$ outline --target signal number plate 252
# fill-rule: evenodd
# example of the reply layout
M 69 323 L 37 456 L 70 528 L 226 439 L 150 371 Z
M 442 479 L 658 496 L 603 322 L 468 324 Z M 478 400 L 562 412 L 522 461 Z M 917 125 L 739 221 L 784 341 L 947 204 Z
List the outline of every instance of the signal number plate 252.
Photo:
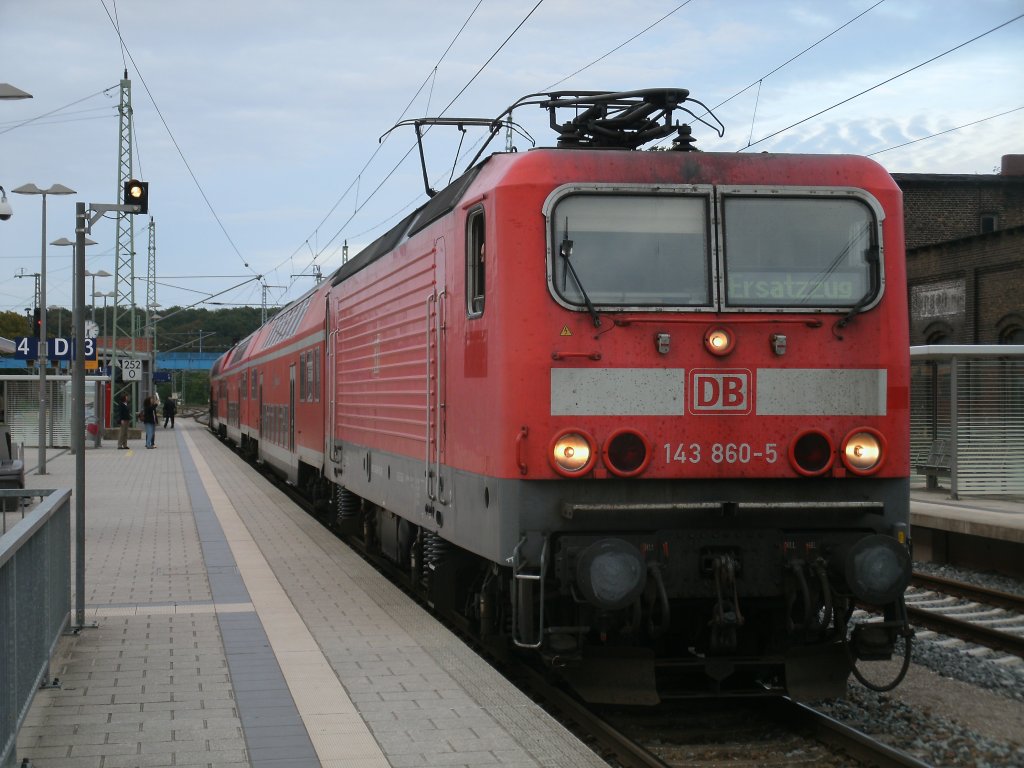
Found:
M 754 462 L 775 463 L 778 459 L 777 443 L 765 443 L 757 446 L 747 443 L 720 443 L 704 444 L 695 442 L 693 443 L 664 444 L 665 458 L 666 464 L 677 463 L 687 463 L 698 464 L 704 462 L 711 462 L 717 464 L 748 464 Z

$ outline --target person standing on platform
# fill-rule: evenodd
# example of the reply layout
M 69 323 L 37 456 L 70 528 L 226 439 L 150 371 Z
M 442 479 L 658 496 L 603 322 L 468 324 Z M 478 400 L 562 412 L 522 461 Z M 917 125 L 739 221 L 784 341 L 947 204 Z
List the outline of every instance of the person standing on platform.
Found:
M 146 449 L 155 448 L 155 429 L 157 421 L 157 404 L 152 396 L 147 396 L 143 403 L 143 409 L 140 416 L 144 426 L 146 438 Z
M 131 412 L 127 394 L 122 394 L 120 399 L 116 404 L 116 418 L 119 424 L 118 449 L 128 449 L 128 431 L 131 419 Z
M 173 397 L 169 397 L 164 403 L 163 408 L 164 423 L 163 426 L 166 430 L 169 420 L 172 430 L 174 427 L 175 418 L 176 412 L 176 401 Z

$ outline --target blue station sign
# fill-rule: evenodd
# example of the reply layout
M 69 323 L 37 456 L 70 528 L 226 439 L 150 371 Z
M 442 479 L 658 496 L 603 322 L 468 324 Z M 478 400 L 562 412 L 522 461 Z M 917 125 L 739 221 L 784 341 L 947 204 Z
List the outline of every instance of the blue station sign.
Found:
M 78 345 L 76 339 L 72 338 L 57 337 L 48 340 L 47 348 L 45 352 L 48 360 L 73 360 L 78 359 L 77 352 Z M 15 359 L 34 360 L 39 358 L 40 339 L 33 337 L 17 337 L 14 339 L 15 345 Z M 83 349 L 82 360 L 96 360 L 96 340 L 92 338 L 86 338 L 82 345 Z

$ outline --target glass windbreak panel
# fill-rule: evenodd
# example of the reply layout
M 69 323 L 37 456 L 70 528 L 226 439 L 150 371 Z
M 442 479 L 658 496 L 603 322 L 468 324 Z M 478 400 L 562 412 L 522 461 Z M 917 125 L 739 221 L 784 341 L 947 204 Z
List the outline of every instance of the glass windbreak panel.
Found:
M 595 306 L 710 306 L 707 198 L 695 196 L 579 194 L 568 196 L 559 201 L 552 211 L 552 283 L 557 294 L 568 304 L 585 306 L 588 298 Z
M 867 301 L 879 282 L 873 272 L 878 266 L 874 215 L 867 205 L 855 199 L 818 198 L 728 197 L 724 198 L 724 246 L 726 277 L 726 305 L 734 307 L 850 307 Z

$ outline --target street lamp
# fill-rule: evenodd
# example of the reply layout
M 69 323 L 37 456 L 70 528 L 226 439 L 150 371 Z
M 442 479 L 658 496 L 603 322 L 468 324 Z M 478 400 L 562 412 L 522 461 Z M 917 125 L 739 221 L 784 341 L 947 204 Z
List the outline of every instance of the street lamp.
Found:
M 42 195 L 42 225 L 39 305 L 42 309 L 41 315 L 40 342 L 38 355 L 39 375 L 39 427 L 38 474 L 42 475 L 46 474 L 46 342 L 46 298 L 45 294 L 46 272 L 46 195 L 63 195 L 76 194 L 74 190 L 60 184 L 55 184 L 44 190 L 31 183 L 12 189 L 12 193 Z
M 47 307 L 47 311 L 54 311 L 57 313 L 58 325 L 58 337 L 62 337 L 62 311 L 64 308 L 60 305 L 55 304 Z
M 158 302 L 154 302 L 146 306 L 146 323 L 150 338 L 149 395 L 156 393 L 155 384 L 156 351 L 157 341 L 157 330 L 156 325 L 158 321 L 162 319 L 162 316 L 156 313 L 157 308 L 163 306 Z
M 110 273 L 103 270 L 96 272 L 91 272 L 86 269 L 85 276 L 92 277 L 92 297 L 97 295 L 95 288 L 95 277 L 108 277 L 112 276 Z M 95 302 L 93 302 L 92 309 L 92 320 L 95 324 Z
M 101 339 L 102 337 L 105 343 L 109 343 L 109 339 L 106 335 L 107 298 L 116 297 L 116 292 L 112 290 L 107 292 L 97 291 L 93 291 L 92 296 L 94 300 L 93 305 L 93 311 L 95 314 L 95 299 L 102 297 L 104 300 L 102 318 L 102 322 L 99 333 Z M 106 358 L 100 354 L 99 338 L 96 347 L 97 353 L 97 359 L 104 368 L 109 361 L 109 349 L 104 348 L 108 354 Z
M 51 241 L 50 245 L 55 246 L 75 246 L 75 242 L 65 237 L 62 237 L 56 240 Z M 72 254 L 72 286 L 75 282 L 75 273 L 73 253 Z M 85 244 L 86 246 L 98 244 L 98 243 L 90 238 L 85 238 Z M 74 291 L 72 291 L 72 303 L 71 301 L 72 311 L 74 308 Z M 90 274 L 87 270 L 86 275 Z

